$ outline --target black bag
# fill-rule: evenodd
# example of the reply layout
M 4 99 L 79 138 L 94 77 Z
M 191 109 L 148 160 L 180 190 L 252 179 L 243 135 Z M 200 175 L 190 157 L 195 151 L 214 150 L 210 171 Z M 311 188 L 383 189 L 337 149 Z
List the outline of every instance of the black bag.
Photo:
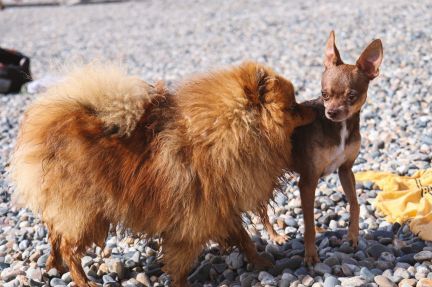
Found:
M 18 93 L 21 89 L 22 85 L 32 80 L 31 76 L 30 67 L 30 59 L 26 56 L 16 51 L 5 49 L 0 48 L 0 94 L 14 93 Z

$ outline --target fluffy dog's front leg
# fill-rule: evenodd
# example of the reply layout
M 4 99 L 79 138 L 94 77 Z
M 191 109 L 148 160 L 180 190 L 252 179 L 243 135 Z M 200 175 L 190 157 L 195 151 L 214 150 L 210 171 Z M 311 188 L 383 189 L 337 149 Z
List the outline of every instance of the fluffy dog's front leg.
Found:
M 270 240 L 278 244 L 282 244 L 286 242 L 289 238 L 287 235 L 277 233 L 273 226 L 270 222 L 267 212 L 267 205 L 264 205 L 266 206 L 261 207 L 258 212 L 261 220 L 266 230 L 269 235 Z
M 187 280 L 189 274 L 193 265 L 197 259 L 203 248 L 202 244 L 194 243 L 196 242 L 180 241 L 174 240 L 164 237 L 163 238 L 164 262 L 164 271 L 171 276 L 172 280 L 172 287 L 188 287 L 190 286 Z
M 265 257 L 263 257 L 258 254 L 254 244 L 246 231 L 240 223 L 238 229 L 230 233 L 229 242 L 239 247 L 241 251 L 245 254 L 249 262 L 259 269 L 264 269 L 269 268 L 273 266 L 273 262 L 269 259 Z

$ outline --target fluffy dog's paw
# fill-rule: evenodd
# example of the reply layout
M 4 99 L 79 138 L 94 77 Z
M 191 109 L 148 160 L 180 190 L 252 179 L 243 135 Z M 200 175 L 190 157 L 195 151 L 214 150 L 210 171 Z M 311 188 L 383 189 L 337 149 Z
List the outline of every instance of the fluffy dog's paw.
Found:
M 55 269 L 59 272 L 62 273 L 66 273 L 67 271 L 67 269 L 62 265 L 64 264 L 59 263 L 53 255 L 49 255 L 49 256 L 46 262 L 46 269 L 47 271 L 51 269 Z
M 264 270 L 270 268 L 274 266 L 274 264 L 271 259 L 262 255 L 258 255 L 252 259 L 251 262 L 257 269 Z
M 270 240 L 280 245 L 284 244 L 288 239 L 289 241 L 289 236 L 288 236 L 284 234 L 279 234 L 271 236 L 270 235 Z

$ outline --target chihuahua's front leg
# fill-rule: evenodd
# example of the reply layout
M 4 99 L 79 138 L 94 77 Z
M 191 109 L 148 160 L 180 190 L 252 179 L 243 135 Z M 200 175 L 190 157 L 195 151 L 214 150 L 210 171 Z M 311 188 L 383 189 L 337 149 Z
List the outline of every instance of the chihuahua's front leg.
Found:
M 352 247 L 357 247 L 358 243 L 359 231 L 359 214 L 360 208 L 357 200 L 357 196 L 355 188 L 355 179 L 354 175 L 352 171 L 352 163 L 346 163 L 340 167 L 338 171 L 339 177 L 342 187 L 347 199 L 349 204 L 350 214 L 350 220 L 348 236 L 348 240 L 352 242 Z
M 273 226 L 270 222 L 267 211 L 267 206 L 264 206 L 259 209 L 259 214 L 261 221 L 263 224 L 266 230 L 269 235 L 270 240 L 278 244 L 282 244 L 286 242 L 289 238 L 287 235 L 277 233 Z
M 315 192 L 319 178 L 319 176 L 313 175 L 307 175 L 301 174 L 298 186 L 299 186 L 301 199 L 302 208 L 304 216 L 304 222 L 305 228 L 304 232 L 305 250 L 305 254 L 304 258 L 305 264 L 312 265 L 320 261 L 317 252 L 315 241 L 316 234 L 315 234 L 314 211 L 315 196 Z

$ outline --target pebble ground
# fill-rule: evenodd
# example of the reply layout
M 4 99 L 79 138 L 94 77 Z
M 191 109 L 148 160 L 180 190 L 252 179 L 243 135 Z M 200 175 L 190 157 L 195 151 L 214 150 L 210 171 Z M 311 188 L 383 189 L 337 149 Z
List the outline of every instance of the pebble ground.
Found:
M 376 38 L 381 38 L 384 45 L 384 60 L 379 78 L 370 84 L 368 101 L 361 114 L 362 150 L 354 170 L 383 170 L 401 174 L 411 174 L 419 169 L 430 168 L 432 155 L 432 27 L 432 2 L 395 0 L 331 1 L 302 0 L 288 1 L 195 1 L 147 1 L 69 6 L 21 7 L 0 11 L 0 46 L 18 49 L 32 58 L 32 71 L 36 79 L 53 73 L 58 66 L 83 62 L 96 58 L 114 60 L 124 64 L 131 72 L 151 81 L 164 79 L 172 83 L 189 74 L 251 59 L 266 63 L 293 81 L 297 89 L 299 101 L 319 96 L 324 45 L 330 31 L 335 29 L 338 47 L 345 62 L 353 63 L 367 43 Z M 320 182 L 315 205 L 316 222 L 325 231 L 316 238 L 321 262 L 312 268 L 302 266 L 303 244 L 303 223 L 298 191 L 293 180 L 287 184 L 286 192 L 276 195 L 271 218 L 278 230 L 290 235 L 292 239 L 282 246 L 272 245 L 257 218 L 245 214 L 245 222 L 259 250 L 274 260 L 275 267 L 265 271 L 253 270 L 241 253 L 236 250 L 221 255 L 216 246 L 211 246 L 202 255 L 189 279 L 196 286 L 421 286 L 432 286 L 432 244 L 418 239 L 407 227 L 387 223 L 371 203 L 379 191 L 372 183 L 357 184 L 357 189 L 361 207 L 361 238 L 357 251 L 343 240 L 349 220 L 347 201 L 342 193 L 336 175 L 330 175 Z M 55 269 L 44 270 L 49 249 L 43 224 L 31 212 L 11 206 L 9 198 L 14 189 L 7 180 L 6 168 L 14 143 L 20 118 L 26 106 L 35 96 L 23 92 L 16 95 L 0 95 L 0 286 L 74 286 L 69 273 L 61 274 Z M 169 277 L 161 271 L 159 241 L 145 240 L 113 232 L 108 239 L 105 252 L 98 248 L 90 250 L 82 260 L 87 275 L 104 286 L 164 286 L 169 284 Z

